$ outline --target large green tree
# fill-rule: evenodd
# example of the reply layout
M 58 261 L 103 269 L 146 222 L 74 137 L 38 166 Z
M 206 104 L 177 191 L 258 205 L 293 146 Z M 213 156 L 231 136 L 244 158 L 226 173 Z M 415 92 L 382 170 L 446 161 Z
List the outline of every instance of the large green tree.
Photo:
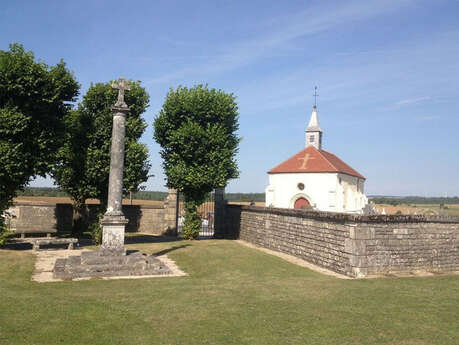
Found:
M 55 162 L 56 152 L 61 144 L 64 132 L 63 119 L 71 108 L 70 102 L 75 101 L 78 94 L 79 85 L 62 60 L 56 66 L 48 66 L 44 62 L 36 61 L 32 52 L 26 52 L 21 44 L 11 44 L 8 51 L 0 51 L 0 214 L 7 208 L 17 191 L 25 187 L 32 177 L 39 175 L 44 176 L 48 173 Z
M 76 231 L 87 225 L 85 217 L 85 201 L 89 198 L 98 198 L 102 204 L 101 211 L 105 210 L 108 194 L 108 187 L 113 113 L 110 107 L 115 104 L 117 97 L 117 90 L 111 87 L 112 82 L 91 85 L 77 109 L 72 111 L 65 117 L 66 131 L 66 139 L 64 144 L 58 152 L 58 164 L 54 167 L 52 175 L 59 186 L 71 196 L 74 204 Z M 124 176 L 124 192 L 139 190 L 142 183 L 147 181 L 150 167 L 148 160 L 148 151 L 146 145 L 138 142 L 147 125 L 141 115 L 145 112 L 150 98 L 144 88 L 140 86 L 140 82 L 129 81 L 131 89 L 125 96 L 125 100 L 130 108 L 126 121 L 125 167 Z
M 238 177 L 238 171 L 235 157 L 240 139 L 235 135 L 238 128 L 238 108 L 233 94 L 228 94 L 220 90 L 210 89 L 206 86 L 199 85 L 193 88 L 179 87 L 175 90 L 171 89 L 167 96 L 159 115 L 154 122 L 154 138 L 162 147 L 161 154 L 168 187 L 177 189 L 185 195 L 185 210 L 184 235 L 188 238 L 197 238 L 201 225 L 201 221 L 196 208 L 204 201 L 206 196 L 215 188 L 226 186 L 229 179 Z

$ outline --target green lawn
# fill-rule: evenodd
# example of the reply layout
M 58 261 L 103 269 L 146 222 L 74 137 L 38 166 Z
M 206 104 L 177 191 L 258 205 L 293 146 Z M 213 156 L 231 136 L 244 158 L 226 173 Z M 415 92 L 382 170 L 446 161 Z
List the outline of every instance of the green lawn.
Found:
M 459 276 L 441 276 L 425 278 L 391 278 L 360 280 L 343 280 L 319 274 L 256 250 L 226 240 L 189 241 L 138 244 L 128 246 L 150 253 L 171 249 L 169 254 L 190 276 L 133 280 L 98 280 L 50 283 L 30 282 L 35 257 L 29 252 L 0 250 L 0 344 L 221 344 L 410 344 L 459 344 Z

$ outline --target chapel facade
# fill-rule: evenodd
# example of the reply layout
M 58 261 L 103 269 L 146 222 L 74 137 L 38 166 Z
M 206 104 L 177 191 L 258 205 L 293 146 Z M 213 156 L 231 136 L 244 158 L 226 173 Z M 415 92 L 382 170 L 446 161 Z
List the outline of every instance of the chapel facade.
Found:
M 351 167 L 335 155 L 322 149 L 322 140 L 323 132 L 319 124 L 316 104 L 314 105 L 310 120 L 305 133 L 305 148 L 269 171 L 269 185 L 265 188 L 266 206 L 269 207 L 303 209 L 311 209 L 320 211 L 339 212 L 361 214 L 368 203 L 368 200 L 364 193 L 365 177 Z

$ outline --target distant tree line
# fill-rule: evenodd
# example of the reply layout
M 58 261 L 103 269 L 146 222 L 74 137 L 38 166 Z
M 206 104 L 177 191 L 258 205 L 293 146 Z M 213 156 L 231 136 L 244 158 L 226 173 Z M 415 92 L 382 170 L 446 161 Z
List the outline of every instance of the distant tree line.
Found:
M 227 201 L 234 202 L 265 202 L 265 193 L 225 193 L 225 197 Z M 151 191 L 140 191 L 133 194 L 133 199 L 142 200 L 147 200 L 164 201 L 168 194 L 167 192 Z M 183 194 L 180 194 L 180 200 L 184 200 Z M 204 200 L 210 200 L 207 196 Z
M 18 191 L 18 196 L 32 196 L 55 197 L 69 197 L 69 195 L 65 192 L 59 188 L 55 187 L 25 187 L 23 191 Z M 235 202 L 239 201 L 242 202 L 265 202 L 265 193 L 226 193 L 225 196 L 228 201 Z M 168 194 L 168 192 L 154 191 L 140 191 L 132 194 L 133 199 L 142 200 L 164 201 Z M 125 197 L 128 198 L 129 194 L 125 195 Z
M 18 197 L 19 196 L 30 196 L 55 197 L 69 197 L 69 195 L 64 191 L 59 188 L 53 187 L 25 187 L 21 192 L 21 190 L 17 192 Z
M 225 196 L 226 200 L 233 202 L 239 201 L 244 202 L 265 202 L 265 193 L 226 193 Z
M 166 198 L 168 194 L 168 192 L 154 191 L 140 191 L 132 194 L 133 199 L 142 200 L 143 200 L 164 201 Z
M 415 196 L 401 197 L 377 197 L 369 197 L 369 200 L 377 204 L 387 204 L 397 206 L 395 205 L 408 204 L 437 204 L 441 205 L 452 204 L 459 204 L 459 196 L 451 197 L 419 197 Z

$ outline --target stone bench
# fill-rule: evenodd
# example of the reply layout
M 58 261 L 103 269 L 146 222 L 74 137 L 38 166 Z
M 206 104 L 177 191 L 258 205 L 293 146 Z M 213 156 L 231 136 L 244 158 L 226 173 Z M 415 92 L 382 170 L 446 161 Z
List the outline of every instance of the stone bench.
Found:
M 68 250 L 70 250 L 74 248 L 74 243 L 78 243 L 78 239 L 74 238 L 36 238 L 34 239 L 26 239 L 26 242 L 32 243 L 33 245 L 33 250 L 36 251 L 40 249 L 40 245 L 47 245 L 54 244 L 52 245 L 67 244 L 68 246 Z

